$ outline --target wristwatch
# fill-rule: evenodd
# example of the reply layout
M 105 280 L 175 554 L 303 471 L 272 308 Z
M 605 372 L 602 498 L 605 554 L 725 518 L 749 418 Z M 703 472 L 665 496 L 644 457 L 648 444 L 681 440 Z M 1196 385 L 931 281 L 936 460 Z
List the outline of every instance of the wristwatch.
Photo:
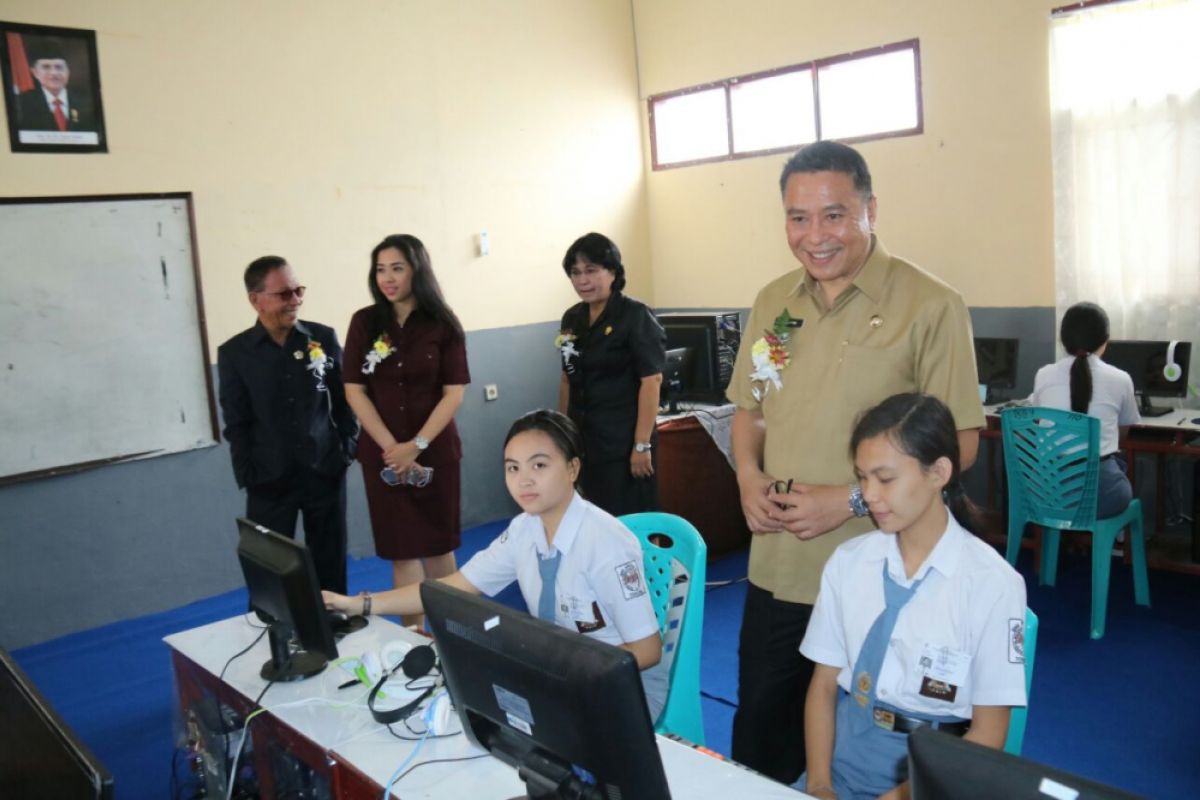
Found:
M 417 435 L 413 437 L 412 441 L 419 451 L 425 451 L 429 445 L 429 441 L 420 435 Z
M 849 508 L 855 517 L 866 517 L 869 513 L 869 509 L 864 499 L 861 488 L 856 485 L 850 486 L 849 503 Z
M 642 453 L 649 452 L 652 448 L 652 444 L 649 442 L 635 442 L 634 450 L 638 453 Z

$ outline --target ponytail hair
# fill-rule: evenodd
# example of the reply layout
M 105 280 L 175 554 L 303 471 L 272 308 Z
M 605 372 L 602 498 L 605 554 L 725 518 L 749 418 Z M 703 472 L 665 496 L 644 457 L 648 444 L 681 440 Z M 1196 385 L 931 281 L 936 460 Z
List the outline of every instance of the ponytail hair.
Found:
M 966 494 L 961 477 L 960 454 L 957 431 L 952 413 L 940 400 L 930 395 L 918 393 L 905 393 L 891 396 L 860 416 L 853 430 L 850 443 L 850 453 L 852 459 L 863 441 L 886 434 L 897 449 L 918 461 L 927 470 L 941 457 L 948 458 L 952 468 L 951 476 L 943 490 L 943 499 L 952 514 L 962 527 L 977 535 L 982 529 L 979 510 Z
M 1070 307 L 1064 314 L 1060 328 L 1060 340 L 1066 352 L 1074 358 L 1070 371 L 1070 403 L 1072 411 L 1086 414 L 1092 397 L 1093 389 L 1091 370 L 1087 358 L 1102 347 L 1109 339 L 1109 322 L 1106 314 L 1100 306 L 1089 302 L 1081 302 Z

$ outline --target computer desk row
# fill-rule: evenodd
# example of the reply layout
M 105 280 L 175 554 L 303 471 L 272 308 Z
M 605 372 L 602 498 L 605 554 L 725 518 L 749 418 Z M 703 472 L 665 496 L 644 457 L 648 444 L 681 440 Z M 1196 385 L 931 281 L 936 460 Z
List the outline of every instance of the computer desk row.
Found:
M 267 710 L 249 722 L 252 756 L 263 796 L 271 797 L 293 788 L 284 782 L 295 779 L 295 768 L 278 775 L 281 758 L 291 758 L 308 772 L 304 780 L 328 788 L 328 796 L 339 798 L 379 798 L 384 785 L 410 757 L 406 769 L 439 759 L 477 759 L 422 765 L 392 785 L 393 796 L 407 798 L 510 798 L 526 792 L 514 769 L 471 744 L 465 734 L 427 739 L 423 744 L 398 738 L 373 719 L 366 705 L 367 689 L 361 683 L 341 689 L 351 675 L 332 664 L 320 674 L 306 680 L 272 685 L 258 704 Z M 245 720 L 266 684 L 258 672 L 270 655 L 266 637 L 225 667 L 231 656 L 248 647 L 262 632 L 261 623 L 252 615 L 243 615 L 165 637 L 171 650 L 180 706 L 181 739 L 204 740 L 197 728 L 215 716 L 199 707 L 214 698 Z M 802 799 L 809 796 L 673 739 L 658 735 L 657 742 L 672 796 L 700 800 L 739 797 Z M 380 617 L 370 617 L 368 627 L 345 636 L 337 645 L 341 657 L 355 657 L 367 652 L 380 652 L 388 642 L 429 643 L 428 639 Z M 394 723 L 392 729 L 403 736 L 413 736 L 402 723 Z M 415 727 L 421 730 L 420 714 L 415 715 Z
M 1121 447 L 1127 456 L 1127 473 L 1136 493 L 1137 453 L 1155 454 L 1156 470 L 1156 487 L 1155 518 L 1158 532 L 1162 532 L 1165 506 L 1165 456 L 1172 455 L 1200 460 L 1200 408 L 1181 408 L 1157 417 L 1144 417 L 1140 423 L 1130 427 L 1129 433 L 1121 442 Z M 985 406 L 987 426 L 982 433 L 983 437 L 998 443 L 1001 439 L 1000 414 L 1006 404 Z M 1192 566 L 1200 567 L 1200 514 L 1194 506 L 1193 512 L 1190 554 Z M 993 458 L 988 459 L 988 506 L 997 509 L 995 489 L 997 469 Z M 1200 501 L 1200 464 L 1193 470 L 1192 493 Z M 1007 508 L 1000 508 L 1000 513 L 1006 514 Z

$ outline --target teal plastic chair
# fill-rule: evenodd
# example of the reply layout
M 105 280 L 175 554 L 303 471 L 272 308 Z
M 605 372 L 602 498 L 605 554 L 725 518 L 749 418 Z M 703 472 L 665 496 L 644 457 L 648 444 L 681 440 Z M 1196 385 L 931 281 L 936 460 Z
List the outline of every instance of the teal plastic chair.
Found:
M 1141 503 L 1136 497 L 1120 515 L 1104 519 L 1096 519 L 1099 472 L 1099 419 L 1082 414 L 1043 407 L 1006 409 L 1001 415 L 1002 438 L 1009 497 L 1009 512 L 1006 557 L 1015 566 L 1026 523 L 1033 523 L 1043 527 L 1039 583 L 1053 587 L 1055 583 L 1061 531 L 1089 531 L 1093 534 L 1092 559 L 1091 639 L 1104 636 L 1112 552 L 1118 533 L 1128 526 L 1136 604 L 1150 606 Z
M 671 514 L 650 512 L 621 516 L 620 520 L 640 539 L 644 555 L 644 571 L 663 640 L 663 660 L 669 664 L 669 688 L 665 706 L 655 725 L 656 732 L 674 734 L 699 745 L 704 745 L 704 730 L 700 698 L 700 656 L 703 621 L 707 547 L 699 532 L 686 520 Z
M 1012 707 L 1008 732 L 1004 748 L 1005 752 L 1019 756 L 1021 753 L 1026 726 L 1028 705 L 1030 696 L 1039 622 L 1038 618 L 1032 610 L 1027 608 L 1025 616 L 1023 651 L 1027 705 L 1023 707 Z

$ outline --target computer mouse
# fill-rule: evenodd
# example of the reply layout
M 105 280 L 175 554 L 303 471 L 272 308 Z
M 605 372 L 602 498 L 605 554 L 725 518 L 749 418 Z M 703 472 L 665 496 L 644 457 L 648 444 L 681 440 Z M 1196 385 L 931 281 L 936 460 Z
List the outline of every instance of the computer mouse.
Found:
M 335 625 L 347 623 L 349 617 L 345 612 L 336 610 L 327 610 L 327 616 L 331 624 Z

